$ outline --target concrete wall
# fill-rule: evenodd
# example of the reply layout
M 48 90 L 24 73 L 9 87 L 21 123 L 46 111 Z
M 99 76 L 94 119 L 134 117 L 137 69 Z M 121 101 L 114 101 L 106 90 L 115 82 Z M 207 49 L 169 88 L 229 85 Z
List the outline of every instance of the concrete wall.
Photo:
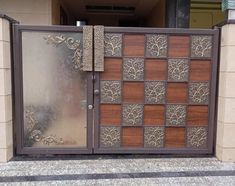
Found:
M 235 24 L 230 24 L 222 27 L 221 44 L 220 72 L 219 89 L 218 117 L 217 132 L 216 155 L 220 160 L 225 161 L 231 161 L 235 162 L 235 136 L 234 138 L 235 132 L 235 85 L 234 87 L 235 78 Z
M 59 25 L 60 23 L 60 7 L 63 7 L 68 17 L 68 23 L 72 25 L 75 25 L 75 21 L 72 15 L 67 10 L 67 9 L 60 0 L 0 0 L 0 13 L 5 14 L 11 17 L 20 22 L 20 24 L 35 25 Z
M 20 22 L 21 24 L 40 25 L 48 25 L 52 24 L 51 13 L 51 0 L 0 0 L 0 12 L 9 16 Z
M 7 20 L 0 18 L 0 162 L 5 162 L 9 160 L 13 155 L 13 134 L 12 113 L 12 102 L 11 75 L 11 71 L 10 38 L 10 31 L 9 24 L 8 20 Z

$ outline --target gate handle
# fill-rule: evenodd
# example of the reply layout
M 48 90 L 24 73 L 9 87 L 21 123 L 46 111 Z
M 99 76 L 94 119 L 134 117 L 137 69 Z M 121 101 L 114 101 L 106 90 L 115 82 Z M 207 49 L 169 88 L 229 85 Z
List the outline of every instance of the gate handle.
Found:
M 94 92 L 95 95 L 99 95 L 99 90 L 97 89 L 95 89 Z

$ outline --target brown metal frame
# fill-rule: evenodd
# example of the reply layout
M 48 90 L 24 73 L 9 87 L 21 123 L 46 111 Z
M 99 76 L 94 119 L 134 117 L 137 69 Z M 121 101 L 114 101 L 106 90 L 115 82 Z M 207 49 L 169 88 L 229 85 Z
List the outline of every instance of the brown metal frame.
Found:
M 219 47 L 218 49 L 219 43 L 219 30 L 217 29 L 210 30 L 204 29 L 177 29 L 165 28 L 161 29 L 151 28 L 136 28 L 114 27 L 105 27 L 104 33 L 139 34 L 154 34 L 177 35 L 212 35 L 213 37 L 213 41 L 212 56 L 209 58 L 212 62 L 211 78 L 209 83 L 210 89 L 210 94 L 208 106 L 209 108 L 209 123 L 207 128 L 208 132 L 208 140 L 207 144 L 208 148 L 206 149 L 184 148 L 160 148 L 156 149 L 143 147 L 141 148 L 127 148 L 123 147 L 119 148 L 100 148 L 99 145 L 100 110 L 100 97 L 97 95 L 95 95 L 94 100 L 94 152 L 98 154 L 111 154 L 115 153 L 124 154 L 134 153 L 143 154 L 183 154 L 187 155 L 198 154 L 213 154 L 214 152 L 215 137 L 214 134 L 216 123 L 216 106 L 217 100 L 216 96 L 217 86 L 217 73 L 218 61 Z M 94 89 L 100 90 L 100 73 L 96 72 L 95 75 L 95 80 Z M 190 59 L 199 59 L 197 58 L 187 57 Z M 193 104 L 196 105 L 201 105 L 199 104 Z M 117 58 L 116 56 L 112 58 Z
M 22 32 L 26 31 L 35 32 L 33 31 L 46 32 L 78 32 L 82 33 L 82 27 L 66 26 L 35 26 L 17 25 L 13 25 L 13 38 L 14 60 L 14 101 L 15 99 L 14 115 L 16 135 L 16 145 L 17 149 L 16 150 L 17 154 L 91 154 L 92 152 L 93 136 L 92 132 L 93 122 L 93 110 L 87 109 L 87 148 L 81 148 L 77 147 L 71 148 L 51 148 L 23 147 L 23 137 L 24 136 L 23 131 L 24 120 L 23 115 L 23 81 L 22 74 L 23 76 L 22 67 Z M 87 72 L 87 105 L 93 105 L 93 96 L 89 96 L 93 94 L 93 72 Z

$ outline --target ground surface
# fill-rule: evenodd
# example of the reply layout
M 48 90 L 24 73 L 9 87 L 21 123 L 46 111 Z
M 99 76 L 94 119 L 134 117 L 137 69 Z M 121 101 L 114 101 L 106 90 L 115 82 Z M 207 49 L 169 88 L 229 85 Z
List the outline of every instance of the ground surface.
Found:
M 216 185 L 227 186 L 235 186 L 235 163 L 223 163 L 214 158 L 162 158 L 150 156 L 141 157 L 123 156 L 98 156 L 100 157 L 85 158 L 61 159 L 57 158 L 56 160 L 50 159 L 28 159 L 16 158 L 15 160 L 8 163 L 0 163 L 0 185 L 40 185 L 44 186 L 49 185 L 90 185 L 126 185 L 130 186 L 145 185 L 149 186 L 154 185 L 159 185 L 166 186 L 171 185 L 178 186 L 176 185 L 185 186 L 194 185 L 198 186 L 203 185 L 218 186 Z

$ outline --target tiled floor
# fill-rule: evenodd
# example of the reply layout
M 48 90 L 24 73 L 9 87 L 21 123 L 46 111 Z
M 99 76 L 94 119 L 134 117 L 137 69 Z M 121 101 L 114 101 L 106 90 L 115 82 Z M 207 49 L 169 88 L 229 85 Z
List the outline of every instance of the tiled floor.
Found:
M 65 159 L 61 160 L 45 159 L 36 160 L 32 159 L 17 159 L 5 164 L 4 163 L 0 164 L 0 185 L 131 185 L 188 185 L 208 185 L 212 186 L 216 185 L 229 186 L 235 186 L 235 163 L 223 163 L 214 158 L 157 158 L 145 156 L 146 157 L 128 157 L 124 156 L 104 157 L 101 156 L 90 159 L 82 158 L 74 158 L 71 160 Z

